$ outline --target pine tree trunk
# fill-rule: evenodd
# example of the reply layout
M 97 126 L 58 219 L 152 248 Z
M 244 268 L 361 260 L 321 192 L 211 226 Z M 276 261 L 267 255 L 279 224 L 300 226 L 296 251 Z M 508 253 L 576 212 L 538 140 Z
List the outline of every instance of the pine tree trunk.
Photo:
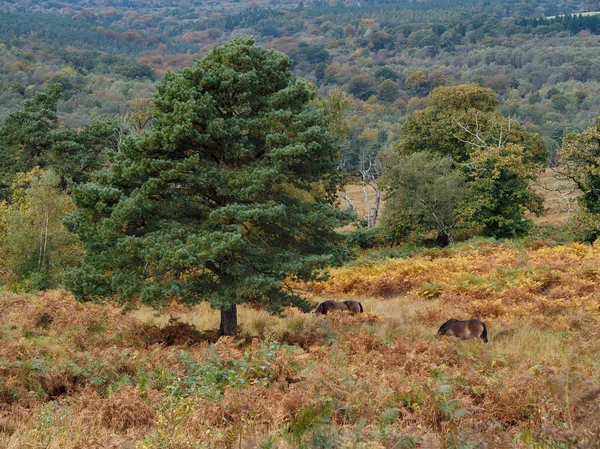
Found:
M 220 335 L 233 336 L 237 334 L 237 309 L 235 304 L 226 310 L 221 308 L 221 312 Z

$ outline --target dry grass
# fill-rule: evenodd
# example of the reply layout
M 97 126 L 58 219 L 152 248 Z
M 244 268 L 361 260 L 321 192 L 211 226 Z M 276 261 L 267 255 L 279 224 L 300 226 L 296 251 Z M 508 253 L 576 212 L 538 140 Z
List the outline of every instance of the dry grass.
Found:
M 218 325 L 218 312 L 203 305 L 188 309 L 174 305 L 158 312 L 147 309 L 124 313 L 112 307 L 77 303 L 61 290 L 38 295 L 4 295 L 0 296 L 0 448 L 272 448 L 513 447 L 598 447 L 600 426 L 596 419 L 600 405 L 600 299 L 597 287 L 600 249 L 582 246 L 525 248 L 485 243 L 423 253 L 413 258 L 334 269 L 328 282 L 301 286 L 312 290 L 313 301 L 351 296 L 363 303 L 366 313 L 352 317 L 341 314 L 324 317 L 291 310 L 285 318 L 270 317 L 263 312 L 240 306 L 241 337 L 216 339 L 212 329 Z M 452 316 L 461 319 L 478 315 L 489 325 L 490 343 L 434 337 L 440 323 Z
M 539 194 L 543 197 L 544 201 L 545 210 L 544 214 L 538 217 L 532 217 L 535 223 L 556 225 L 566 223 L 569 218 L 569 208 L 573 209 L 577 207 L 574 201 L 577 196 L 579 191 L 573 191 L 575 186 L 573 183 L 557 179 L 551 169 L 546 169 L 539 177 L 532 187 Z
M 350 184 L 345 186 L 344 190 L 344 194 L 348 196 L 356 209 L 359 219 L 366 219 L 367 215 L 367 203 L 371 208 L 371 213 L 372 213 L 376 197 L 374 189 L 370 186 L 364 186 L 357 184 Z M 382 197 L 380 204 L 377 224 L 380 223 L 382 214 L 385 204 Z M 339 202 L 339 206 L 342 208 L 348 208 L 348 204 L 340 193 Z

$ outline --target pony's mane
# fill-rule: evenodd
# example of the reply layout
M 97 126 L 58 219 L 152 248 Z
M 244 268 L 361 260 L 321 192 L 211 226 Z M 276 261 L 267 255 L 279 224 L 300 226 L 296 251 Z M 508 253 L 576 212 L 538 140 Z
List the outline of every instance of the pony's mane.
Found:
M 457 321 L 456 319 L 452 318 L 442 324 L 438 331 L 438 333 L 442 334 L 449 328 L 451 324 Z

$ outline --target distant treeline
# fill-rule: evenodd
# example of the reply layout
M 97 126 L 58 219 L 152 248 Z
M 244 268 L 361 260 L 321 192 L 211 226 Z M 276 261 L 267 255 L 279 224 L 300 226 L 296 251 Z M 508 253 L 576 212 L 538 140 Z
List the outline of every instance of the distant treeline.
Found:
M 535 28 L 544 26 L 549 27 L 555 30 L 564 30 L 574 34 L 576 34 L 582 31 L 588 31 L 594 34 L 600 34 L 600 15 L 585 15 L 579 14 L 577 15 L 561 15 L 550 18 L 522 18 L 516 20 L 516 24 L 522 27 L 531 27 Z
M 156 42 L 151 43 L 128 40 L 124 37 L 117 39 L 116 35 L 108 36 L 102 32 L 102 28 L 90 26 L 90 22 L 83 20 L 63 17 L 49 14 L 20 12 L 0 14 L 0 41 L 10 41 L 16 39 L 30 39 L 40 43 L 53 44 L 60 46 L 76 46 L 88 49 L 103 49 L 118 53 L 134 54 L 156 46 Z

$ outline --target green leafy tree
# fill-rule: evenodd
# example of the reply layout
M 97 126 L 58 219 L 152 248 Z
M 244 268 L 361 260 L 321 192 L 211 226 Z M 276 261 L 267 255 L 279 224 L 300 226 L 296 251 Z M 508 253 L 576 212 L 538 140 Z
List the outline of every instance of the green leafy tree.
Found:
M 5 218 L 3 227 L 0 223 L 0 245 L 3 263 L 9 268 L 19 281 L 25 281 L 31 288 L 48 288 L 56 286 L 67 265 L 77 263 L 81 255 L 81 248 L 76 237 L 62 225 L 62 219 L 75 208 L 69 197 L 58 188 L 60 179 L 53 171 L 44 171 L 37 168 L 30 172 L 18 175 L 15 179 L 11 204 L 4 202 L 1 208 Z
M 466 195 L 466 177 L 448 157 L 435 156 L 427 153 L 414 153 L 389 163 L 390 167 L 379 180 L 379 184 L 386 190 L 386 205 L 383 216 L 383 229 L 392 241 L 412 232 L 422 232 L 437 231 L 439 242 L 445 245 L 453 241 L 453 231 L 459 224 L 457 209 Z
M 124 76 L 131 79 L 144 78 L 155 79 L 154 70 L 148 65 L 136 62 L 133 62 L 130 64 L 119 65 L 115 67 L 115 72 Z
M 90 173 L 101 167 L 106 161 L 106 149 L 117 150 L 121 131 L 118 121 L 111 119 L 99 120 L 79 130 L 61 125 L 57 113 L 57 105 L 60 98 L 61 88 L 60 84 L 53 84 L 44 91 L 38 93 L 30 100 L 26 101 L 23 110 L 12 112 L 0 126 L 0 198 L 7 200 L 11 195 L 11 185 L 19 173 L 27 173 L 35 168 L 50 169 L 61 178 L 61 186 L 65 188 L 67 181 L 82 182 L 88 181 Z
M 147 128 L 152 119 L 154 110 L 153 98 L 137 98 L 128 102 L 129 110 L 126 116 L 126 122 L 129 128 L 131 128 L 132 132 L 138 133 L 142 132 L 146 128 Z
M 526 132 L 519 124 L 504 117 L 495 110 L 498 102 L 493 91 L 474 85 L 462 85 L 449 87 L 438 87 L 432 93 L 426 108 L 408 117 L 402 128 L 402 135 L 394 150 L 399 156 L 422 152 L 450 157 L 468 178 L 468 193 L 462 204 L 460 213 L 463 223 L 470 226 L 483 235 L 498 237 L 508 237 L 525 233 L 530 223 L 525 216 L 526 211 L 537 213 L 542 211 L 541 198 L 532 191 L 529 185 L 546 161 L 546 152 L 541 138 L 537 135 Z
M 380 68 L 375 72 L 375 76 L 378 80 L 382 81 L 388 79 L 394 81 L 396 81 L 399 77 L 399 76 L 398 72 L 387 66 L 385 66 Z
M 494 132 L 498 127 L 491 129 L 493 125 L 489 118 L 498 118 L 499 115 L 494 112 L 496 107 L 499 103 L 493 91 L 473 85 L 464 85 L 451 87 L 439 87 L 433 91 L 425 109 L 417 112 L 407 118 L 402 128 L 402 135 L 397 149 L 402 153 L 407 154 L 426 151 L 450 156 L 459 162 L 468 160 L 470 151 L 474 148 L 467 140 L 472 137 L 467 130 L 478 127 L 483 130 Z
M 449 80 L 448 76 L 443 72 L 439 70 L 435 70 L 428 75 L 427 79 L 429 84 L 432 89 L 437 87 L 442 86 L 447 84 Z
M 349 81 L 346 87 L 347 92 L 362 100 L 366 100 L 376 93 L 377 86 L 376 82 L 373 78 L 366 74 L 359 74 L 353 76 Z
M 526 234 L 531 227 L 531 221 L 526 216 L 527 211 L 540 215 L 544 210 L 542 198 L 528 186 L 538 177 L 542 165 L 527 161 L 527 149 L 522 145 L 502 141 L 499 145 L 485 145 L 477 148 L 471 152 L 468 170 L 470 180 L 466 196 L 462 202 L 458 213 L 465 225 L 482 235 L 496 237 L 511 237 Z
M 552 96 L 551 103 L 551 107 L 558 112 L 562 113 L 566 112 L 566 110 L 569 104 L 569 102 L 568 98 L 563 95 L 559 94 L 557 94 Z
M 107 151 L 117 151 L 122 134 L 122 130 L 117 120 L 111 119 L 104 119 L 95 122 L 79 130 L 68 127 L 63 127 L 53 132 L 51 146 L 41 159 L 41 166 L 50 168 L 59 175 L 63 186 L 69 181 L 77 183 L 87 182 L 93 172 L 101 168 L 107 161 Z
M 378 86 L 377 93 L 377 99 L 384 103 L 392 103 L 399 98 L 399 90 L 397 84 L 393 80 L 386 79 Z
M 593 214 L 600 214 L 600 173 L 597 168 L 600 166 L 600 121 L 595 125 L 580 133 L 574 132 L 567 133 L 559 150 L 559 167 L 558 171 L 567 178 L 575 183 L 582 192 L 579 201 L 583 209 Z
M 369 36 L 370 46 L 374 51 L 378 51 L 382 49 L 386 48 L 393 44 L 393 40 L 391 36 L 384 31 L 377 31 Z
M 575 232 L 578 237 L 584 240 L 595 241 L 600 235 L 600 172 L 598 168 L 600 164 L 600 120 L 595 125 L 581 132 L 571 132 L 566 135 L 558 152 L 558 166 L 555 170 L 559 179 L 573 183 L 578 187 L 580 193 L 577 201 L 580 206 L 571 220 Z
M 426 96 L 429 92 L 431 88 L 430 84 L 425 73 L 421 71 L 416 71 L 409 76 L 404 83 L 406 91 L 412 96 Z
M 313 101 L 323 114 L 325 118 L 325 122 L 327 126 L 333 134 L 343 139 L 347 139 L 350 133 L 350 124 L 348 120 L 348 113 L 353 104 L 352 100 L 349 97 L 344 91 L 337 89 L 332 89 L 329 93 L 329 97 L 319 97 Z
M 310 304 L 285 286 L 285 278 L 314 279 L 318 271 L 334 261 L 342 243 L 334 228 L 344 223 L 345 215 L 334 207 L 338 181 L 337 140 L 329 130 L 322 112 L 314 105 L 315 87 L 304 80 L 292 77 L 290 58 L 278 52 L 257 47 L 252 39 L 238 39 L 215 49 L 192 67 L 168 74 L 157 86 L 153 127 L 134 137 L 125 140 L 107 168 L 95 174 L 93 182 L 77 187 L 72 197 L 79 209 L 65 220 L 69 228 L 79 235 L 87 248 L 84 264 L 69 273 L 68 284 L 78 299 L 117 298 L 126 303 L 138 298 L 143 303 L 158 305 L 174 299 L 186 304 L 204 301 L 221 310 L 220 332 L 229 336 L 237 331 L 237 304 L 258 303 L 279 314 L 285 306 L 294 305 L 308 311 Z

